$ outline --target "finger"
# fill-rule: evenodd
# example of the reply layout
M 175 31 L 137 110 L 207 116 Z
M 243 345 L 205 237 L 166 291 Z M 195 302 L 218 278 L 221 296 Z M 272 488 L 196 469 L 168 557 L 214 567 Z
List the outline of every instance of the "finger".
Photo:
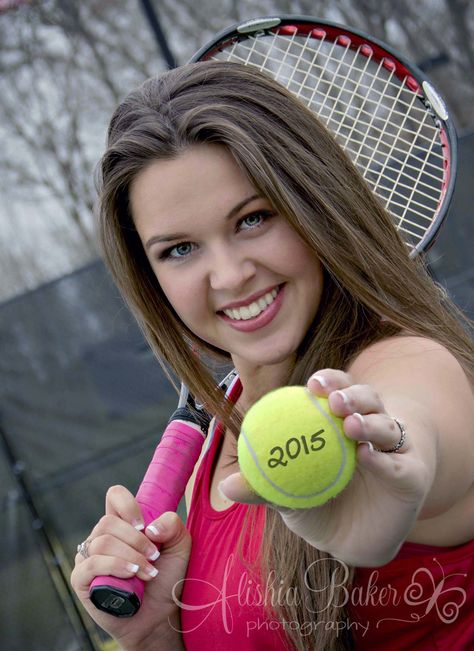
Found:
M 116 515 L 104 515 L 95 526 L 90 535 L 89 538 L 93 540 L 101 536 L 108 535 L 120 540 L 127 545 L 135 549 L 147 557 L 155 554 L 157 550 L 151 551 L 152 546 L 144 534 L 140 532 L 133 526 Z
M 117 557 L 125 560 L 130 564 L 137 567 L 137 573 L 139 577 L 145 580 L 154 577 L 158 572 L 152 563 L 158 559 L 160 554 L 156 546 L 143 535 L 139 551 L 113 536 L 109 534 L 105 534 L 92 539 L 88 546 L 88 556 L 92 557 L 97 555 L 102 556 L 106 556 Z M 76 563 L 86 562 L 89 559 L 83 559 L 81 562 L 82 554 L 76 555 Z M 140 553 L 142 549 L 144 553 Z
M 191 537 L 183 522 L 176 512 L 165 512 L 158 518 L 148 525 L 145 530 L 145 535 L 156 545 L 161 545 L 161 557 L 171 553 L 175 554 L 184 555 L 189 554 L 191 546 Z
M 136 575 L 139 570 L 139 566 L 119 557 L 94 555 L 80 563 L 76 565 L 71 575 L 71 584 L 80 597 L 88 599 L 91 581 L 97 576 L 113 576 L 119 578 L 129 578 Z
M 375 414 L 363 415 L 356 413 L 345 418 L 344 423 L 344 430 L 348 438 L 359 441 L 371 442 L 374 448 L 381 450 L 391 450 L 403 440 L 402 446 L 397 450 L 397 454 L 402 454 L 409 451 L 409 442 L 407 437 L 402 438 L 402 431 L 396 421 L 386 414 Z
M 333 391 L 346 388 L 352 384 L 352 380 L 350 374 L 340 370 L 334 369 L 323 369 L 314 373 L 309 379 L 307 383 L 308 388 L 314 393 L 319 396 L 326 397 Z
M 106 515 L 116 515 L 133 525 L 136 529 L 140 531 L 144 529 L 143 517 L 139 506 L 135 498 L 131 492 L 123 486 L 116 485 L 109 488 L 106 495 Z
M 224 480 L 219 483 L 218 488 L 227 498 L 235 502 L 251 504 L 268 504 L 268 502 L 255 492 L 241 473 L 235 473 L 230 475 Z
M 396 490 L 400 498 L 406 496 L 409 503 L 420 505 L 426 496 L 426 480 L 427 468 L 423 461 L 414 455 L 407 454 L 403 455 L 396 453 L 384 453 L 376 450 L 371 451 L 367 444 L 357 446 L 357 462 L 366 469 L 373 473 L 380 480 L 384 481 L 391 490 Z
M 342 417 L 346 416 L 355 412 L 360 414 L 385 413 L 384 405 L 380 396 L 370 385 L 354 384 L 343 389 L 339 389 L 330 393 L 328 399 L 329 405 L 332 412 L 336 415 Z
M 138 563 L 147 572 L 153 576 L 153 573 L 148 565 L 157 560 L 160 554 L 157 548 L 143 533 L 139 533 L 133 526 L 122 520 L 118 516 L 104 515 L 94 528 L 88 538 L 87 555 L 116 555 L 125 557 L 123 551 L 126 549 L 132 550 L 135 555 L 133 563 Z M 76 565 L 80 564 L 87 560 L 81 553 L 78 553 L 75 558 Z

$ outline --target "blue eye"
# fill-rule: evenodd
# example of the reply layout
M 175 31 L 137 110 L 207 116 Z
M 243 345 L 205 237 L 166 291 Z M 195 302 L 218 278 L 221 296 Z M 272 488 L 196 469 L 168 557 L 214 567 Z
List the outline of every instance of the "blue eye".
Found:
M 239 227 L 245 224 L 248 226 L 241 229 L 243 230 L 248 230 L 260 227 L 268 218 L 272 217 L 274 213 L 268 210 L 261 210 L 252 213 L 246 216 L 239 221 Z
M 184 242 L 169 248 L 163 251 L 159 256 L 160 260 L 171 258 L 178 259 L 186 257 L 190 254 L 193 249 L 192 243 L 188 242 Z
M 237 230 L 244 231 L 252 231 L 262 226 L 270 218 L 276 214 L 269 210 L 259 210 L 251 213 L 240 219 L 237 223 Z M 189 257 L 197 247 L 193 242 L 181 242 L 180 243 L 162 251 L 157 258 L 161 261 L 164 261 L 168 259 L 175 260 L 182 260 Z

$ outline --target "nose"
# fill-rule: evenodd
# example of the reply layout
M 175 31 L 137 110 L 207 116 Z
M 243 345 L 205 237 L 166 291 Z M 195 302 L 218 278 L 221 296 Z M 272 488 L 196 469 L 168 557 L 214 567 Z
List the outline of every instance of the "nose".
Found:
M 211 256 L 209 274 L 210 285 L 213 290 L 233 290 L 240 289 L 250 279 L 255 275 L 256 270 L 255 263 L 241 251 L 237 247 L 227 246 L 222 246 Z

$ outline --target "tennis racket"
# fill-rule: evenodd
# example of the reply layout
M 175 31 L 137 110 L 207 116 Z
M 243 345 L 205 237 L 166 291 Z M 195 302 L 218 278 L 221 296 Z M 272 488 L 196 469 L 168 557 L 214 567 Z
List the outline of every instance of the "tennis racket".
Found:
M 267 73 L 291 91 L 324 122 L 351 158 L 373 191 L 385 205 L 413 255 L 427 250 L 432 244 L 448 209 L 454 187 L 456 163 L 456 133 L 444 102 L 422 72 L 390 47 L 362 33 L 337 24 L 318 21 L 311 17 L 281 16 L 254 19 L 225 30 L 195 54 L 191 61 L 215 60 L 237 62 L 253 66 Z
M 145 527 L 166 511 L 176 511 L 199 456 L 207 433 L 211 417 L 204 410 L 202 405 L 197 405 L 185 385 L 182 383 L 178 406 L 171 417 L 156 449 L 151 462 L 136 495 L 136 499 L 141 509 Z M 97 576 L 91 583 L 89 594 L 91 600 L 97 608 L 118 617 L 129 617 L 135 614 L 141 606 L 144 592 L 144 582 L 136 576 L 129 579 L 125 579 L 109 576 Z M 219 386 L 226 392 L 236 374 L 234 370 L 221 381 Z

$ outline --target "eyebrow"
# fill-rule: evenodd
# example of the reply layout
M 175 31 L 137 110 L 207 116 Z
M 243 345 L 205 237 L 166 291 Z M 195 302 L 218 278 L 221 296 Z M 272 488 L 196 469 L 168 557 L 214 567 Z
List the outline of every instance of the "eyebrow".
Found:
M 152 237 L 147 241 L 145 245 L 145 249 L 147 250 L 153 245 L 157 243 L 161 243 L 184 239 L 188 237 L 185 233 L 173 233 L 166 235 L 156 235 Z M 255 200 L 260 198 L 260 195 L 256 194 L 251 196 L 244 199 L 234 206 L 229 212 L 224 219 L 227 221 L 233 218 L 239 212 L 249 203 Z

